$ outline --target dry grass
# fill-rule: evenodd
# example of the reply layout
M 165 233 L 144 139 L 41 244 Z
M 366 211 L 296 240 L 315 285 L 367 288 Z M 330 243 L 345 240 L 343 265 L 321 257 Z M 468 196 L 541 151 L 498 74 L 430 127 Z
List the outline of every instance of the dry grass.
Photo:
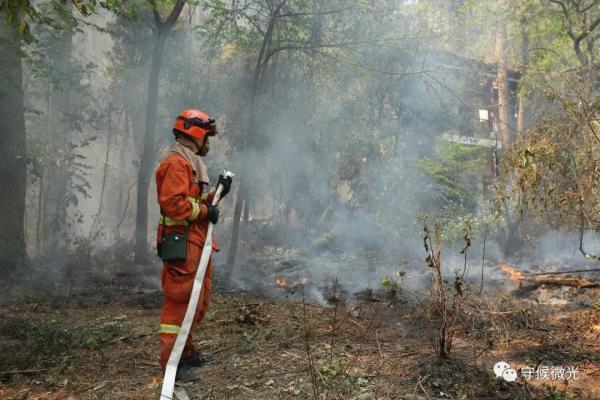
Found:
M 518 300 L 508 296 L 473 297 L 460 313 L 452 359 L 439 364 L 431 347 L 425 314 L 420 306 L 386 301 L 347 301 L 334 294 L 327 297 L 332 303 L 324 307 L 303 301 L 300 290 L 284 301 L 258 299 L 240 294 L 215 297 L 202 327 L 196 330 L 195 340 L 199 350 L 216 358 L 215 362 L 203 368 L 204 377 L 201 383 L 185 385 L 192 399 L 554 399 L 600 399 L 600 386 L 595 383 L 600 376 L 600 331 L 599 291 L 591 293 L 595 301 L 591 306 L 569 310 L 541 307 L 528 300 Z M 59 306 L 40 303 L 31 303 L 7 306 L 0 310 L 0 371 L 37 370 L 20 374 L 12 372 L 1 375 L 0 399 L 157 399 L 162 379 L 157 362 L 158 347 L 157 324 L 159 311 L 155 294 L 150 298 L 122 297 L 101 305 L 90 306 L 69 302 Z M 581 379 L 565 385 L 561 382 L 548 386 L 531 382 L 509 383 L 494 379 L 491 368 L 500 358 L 518 367 L 530 363 L 579 365 Z

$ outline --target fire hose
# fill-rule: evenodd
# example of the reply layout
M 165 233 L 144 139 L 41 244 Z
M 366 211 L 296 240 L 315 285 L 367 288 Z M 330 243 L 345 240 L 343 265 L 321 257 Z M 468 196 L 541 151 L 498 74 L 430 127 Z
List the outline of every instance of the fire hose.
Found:
M 212 233 L 214 224 L 209 222 L 205 241 L 196 274 L 194 280 L 192 291 L 184 319 L 181 326 L 167 364 L 163 381 L 160 400 L 172 400 L 174 391 L 181 400 L 189 399 L 186 392 L 183 389 L 179 390 L 175 390 L 175 379 L 179 362 L 193 322 L 197 307 L 198 302 L 203 286 L 204 278 L 212 250 Z M 218 203 L 223 189 L 223 185 L 219 183 L 211 204 L 215 207 Z M 233 177 L 234 173 L 226 170 L 223 174 L 224 177 Z

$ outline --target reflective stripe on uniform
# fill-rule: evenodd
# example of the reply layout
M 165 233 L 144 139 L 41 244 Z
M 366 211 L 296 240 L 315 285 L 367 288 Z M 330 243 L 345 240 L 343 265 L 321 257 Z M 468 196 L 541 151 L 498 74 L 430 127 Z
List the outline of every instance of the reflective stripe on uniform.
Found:
M 192 206 L 192 213 L 188 219 L 192 221 L 196 219 L 198 216 L 200 212 L 200 207 L 199 200 L 188 195 L 187 200 L 189 201 Z
M 178 325 L 166 324 L 160 324 L 160 334 L 173 334 L 177 335 L 179 332 L 180 328 Z
M 182 225 L 187 226 L 188 222 L 185 220 L 176 220 L 169 217 L 163 214 L 160 218 L 160 222 L 159 223 L 166 226 L 175 226 Z

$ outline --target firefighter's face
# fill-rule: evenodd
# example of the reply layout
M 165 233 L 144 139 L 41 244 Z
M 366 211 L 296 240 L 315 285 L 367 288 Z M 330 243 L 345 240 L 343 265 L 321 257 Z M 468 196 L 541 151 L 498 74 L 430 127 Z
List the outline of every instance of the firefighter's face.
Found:
M 197 148 L 198 148 L 196 154 L 203 157 L 207 155 L 210 150 L 209 138 L 207 134 L 204 138 L 203 142 L 196 142 Z

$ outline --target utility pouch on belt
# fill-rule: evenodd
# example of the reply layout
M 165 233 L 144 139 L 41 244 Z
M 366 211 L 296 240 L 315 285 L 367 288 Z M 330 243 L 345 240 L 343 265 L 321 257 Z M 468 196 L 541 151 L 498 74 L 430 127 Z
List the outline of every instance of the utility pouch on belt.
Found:
M 168 234 L 163 234 L 160 241 L 157 245 L 157 251 L 158 255 L 164 262 L 177 261 L 184 261 L 187 257 L 187 245 L 189 230 L 189 224 L 184 233 L 176 232 L 172 232 Z
M 159 255 L 164 262 L 175 261 L 182 261 L 186 259 L 187 255 L 187 248 L 188 232 L 180 233 L 174 232 L 163 236 L 157 248 Z

